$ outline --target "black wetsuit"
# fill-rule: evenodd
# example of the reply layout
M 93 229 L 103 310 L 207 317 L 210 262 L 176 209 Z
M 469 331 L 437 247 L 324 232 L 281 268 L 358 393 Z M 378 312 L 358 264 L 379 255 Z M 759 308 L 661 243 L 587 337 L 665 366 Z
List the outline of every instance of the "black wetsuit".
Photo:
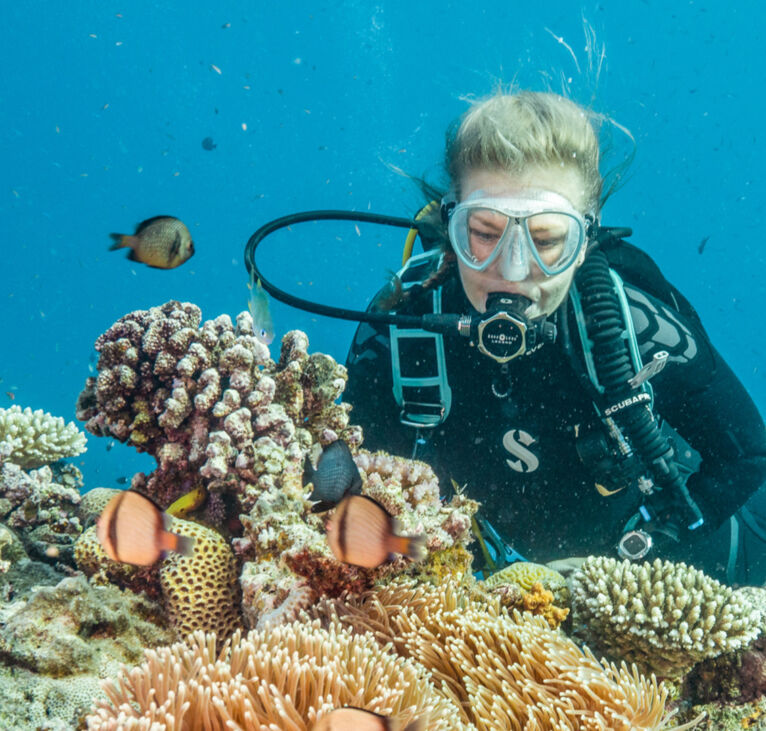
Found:
M 500 374 L 500 366 L 460 337 L 445 337 L 446 367 L 453 403 L 447 420 L 431 432 L 424 451 L 417 455 L 432 464 L 439 476 L 444 494 L 450 494 L 450 479 L 468 487 L 467 493 L 482 503 L 482 512 L 516 550 L 529 560 L 542 561 L 593 553 L 613 555 L 624 525 L 641 503 L 639 490 L 626 488 L 582 463 L 574 443 L 589 433 L 604 433 L 581 369 L 565 351 L 561 338 L 509 363 L 507 375 Z M 701 468 L 688 481 L 688 489 L 704 515 L 705 527 L 682 537 L 682 542 L 663 549 L 662 556 L 687 560 L 724 579 L 728 552 L 728 520 L 766 480 L 766 436 L 762 419 L 740 382 L 710 343 L 692 308 L 667 284 L 683 314 L 626 280 L 625 287 L 643 361 L 648 362 L 656 351 L 665 350 L 671 355 L 665 368 L 652 379 L 656 413 L 666 420 L 702 457 Z M 376 327 L 362 323 L 358 329 L 348 357 L 349 380 L 344 399 L 354 406 L 350 419 L 364 428 L 366 447 L 411 457 L 416 431 L 399 423 L 400 408 L 394 400 L 388 326 Z M 463 313 L 471 310 L 455 273 L 442 289 L 443 312 Z M 432 360 L 416 350 L 402 357 L 416 375 L 418 364 L 431 371 Z M 748 549 L 741 541 L 737 551 L 749 550 L 751 575 L 735 578 L 752 580 L 753 552 L 766 556 L 766 544 L 752 538 Z M 430 312 L 430 292 L 407 305 L 405 312 Z M 579 342 L 570 305 L 564 304 L 555 316 L 567 319 L 573 339 Z M 498 393 L 511 389 L 507 398 L 499 398 L 493 391 Z M 721 540 L 710 536 L 721 526 Z

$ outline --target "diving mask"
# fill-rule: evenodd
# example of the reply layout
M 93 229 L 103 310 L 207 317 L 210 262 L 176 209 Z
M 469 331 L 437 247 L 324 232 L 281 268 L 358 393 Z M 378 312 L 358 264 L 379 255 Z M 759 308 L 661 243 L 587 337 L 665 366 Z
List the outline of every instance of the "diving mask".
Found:
M 590 217 L 584 218 L 565 197 L 551 191 L 528 191 L 525 195 L 512 198 L 490 197 L 483 191 L 477 191 L 457 205 L 444 202 L 449 218 L 448 232 L 451 244 L 461 262 L 475 271 L 484 271 L 497 261 L 499 274 L 508 281 L 520 281 L 529 276 L 532 260 L 548 276 L 559 274 L 574 264 L 586 241 Z

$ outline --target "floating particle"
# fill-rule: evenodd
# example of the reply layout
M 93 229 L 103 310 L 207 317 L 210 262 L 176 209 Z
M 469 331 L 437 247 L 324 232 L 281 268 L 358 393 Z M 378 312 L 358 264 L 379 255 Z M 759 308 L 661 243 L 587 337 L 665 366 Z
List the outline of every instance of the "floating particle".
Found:
M 217 146 L 212 137 L 207 136 L 203 139 L 201 143 L 202 148 L 208 151 L 214 150 Z
M 704 250 L 706 245 L 710 238 L 710 236 L 705 236 L 702 240 L 698 246 L 698 254 L 702 254 Z
M 227 29 L 231 27 L 231 23 L 229 22 L 225 23 L 220 27 L 223 29 Z
M 244 121 L 241 125 L 242 130 L 245 131 L 247 130 L 247 125 Z
M 214 71 L 218 74 L 221 75 L 222 73 L 221 69 L 217 66 L 215 64 L 211 64 L 210 67 L 210 69 Z

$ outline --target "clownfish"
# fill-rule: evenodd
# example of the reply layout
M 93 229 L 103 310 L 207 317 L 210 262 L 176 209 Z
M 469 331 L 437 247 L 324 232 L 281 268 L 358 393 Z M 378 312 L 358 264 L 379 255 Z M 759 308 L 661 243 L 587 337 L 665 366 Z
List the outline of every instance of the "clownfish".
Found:
M 401 726 L 390 718 L 367 710 L 351 707 L 336 709 L 321 718 L 311 731 L 399 731 Z M 426 723 L 421 719 L 416 719 L 400 731 L 424 731 Z
M 394 553 L 403 554 L 415 560 L 422 560 L 426 557 L 425 535 L 403 536 L 398 533 L 397 521 L 385 508 L 372 498 L 361 495 L 351 495 L 344 498 L 338 505 L 327 524 L 327 536 L 329 547 L 337 559 L 345 563 L 367 568 L 374 568 L 392 559 Z
M 147 566 L 155 563 L 169 551 L 174 551 L 184 555 L 189 555 L 193 552 L 194 538 L 176 534 L 166 530 L 172 519 L 163 513 L 151 500 L 136 492 L 128 490 L 123 492 L 111 499 L 97 520 L 97 537 L 106 554 L 113 560 L 140 566 Z

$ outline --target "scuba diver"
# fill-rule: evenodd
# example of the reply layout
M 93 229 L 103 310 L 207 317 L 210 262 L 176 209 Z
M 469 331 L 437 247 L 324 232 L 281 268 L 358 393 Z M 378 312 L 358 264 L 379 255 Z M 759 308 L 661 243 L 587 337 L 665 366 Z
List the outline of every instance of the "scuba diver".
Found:
M 517 560 L 570 563 L 589 554 L 612 555 L 635 561 L 663 558 L 685 561 L 728 583 L 762 584 L 766 578 L 766 490 L 766 431 L 758 410 L 740 382 L 710 342 L 694 309 L 645 253 L 625 240 L 631 229 L 601 226 L 601 208 L 610 191 L 599 171 L 599 140 L 588 110 L 557 94 L 525 92 L 495 95 L 471 107 L 449 131 L 446 151 L 447 191 L 424 187 L 428 202 L 413 220 L 351 211 L 316 211 L 290 215 L 263 225 L 248 241 L 245 258 L 252 279 L 280 300 L 314 313 L 360 321 L 347 359 L 348 383 L 342 399 L 352 405 L 351 422 L 363 426 L 365 448 L 428 461 L 439 477 L 445 498 L 453 485 L 481 503 L 475 523 L 477 567 L 485 575 Z M 329 219 L 362 221 L 409 228 L 401 270 L 364 312 L 325 306 L 292 296 L 269 283 L 255 264 L 255 248 L 266 235 L 297 222 Z M 420 237 L 424 253 L 411 255 L 415 238 Z
M 466 313 L 466 338 L 449 338 L 422 329 L 361 323 L 347 359 L 348 383 L 343 399 L 353 405 L 352 422 L 363 426 L 366 447 L 422 459 L 434 466 L 443 487 L 455 483 L 480 502 L 479 545 L 490 570 L 522 557 L 541 562 L 593 554 L 617 555 L 634 560 L 661 558 L 684 560 L 723 580 L 762 583 L 766 577 L 766 496 L 751 497 L 766 479 L 766 438 L 763 421 L 745 389 L 710 342 L 694 309 L 665 279 L 650 257 L 623 240 L 631 230 L 600 227 L 603 181 L 599 171 L 599 142 L 587 111 L 566 98 L 549 93 L 497 94 L 469 109 L 449 136 L 445 155 L 450 189 L 419 213 L 419 231 L 429 250 L 409 260 L 394 296 L 380 295 L 372 304 L 401 313 Z

